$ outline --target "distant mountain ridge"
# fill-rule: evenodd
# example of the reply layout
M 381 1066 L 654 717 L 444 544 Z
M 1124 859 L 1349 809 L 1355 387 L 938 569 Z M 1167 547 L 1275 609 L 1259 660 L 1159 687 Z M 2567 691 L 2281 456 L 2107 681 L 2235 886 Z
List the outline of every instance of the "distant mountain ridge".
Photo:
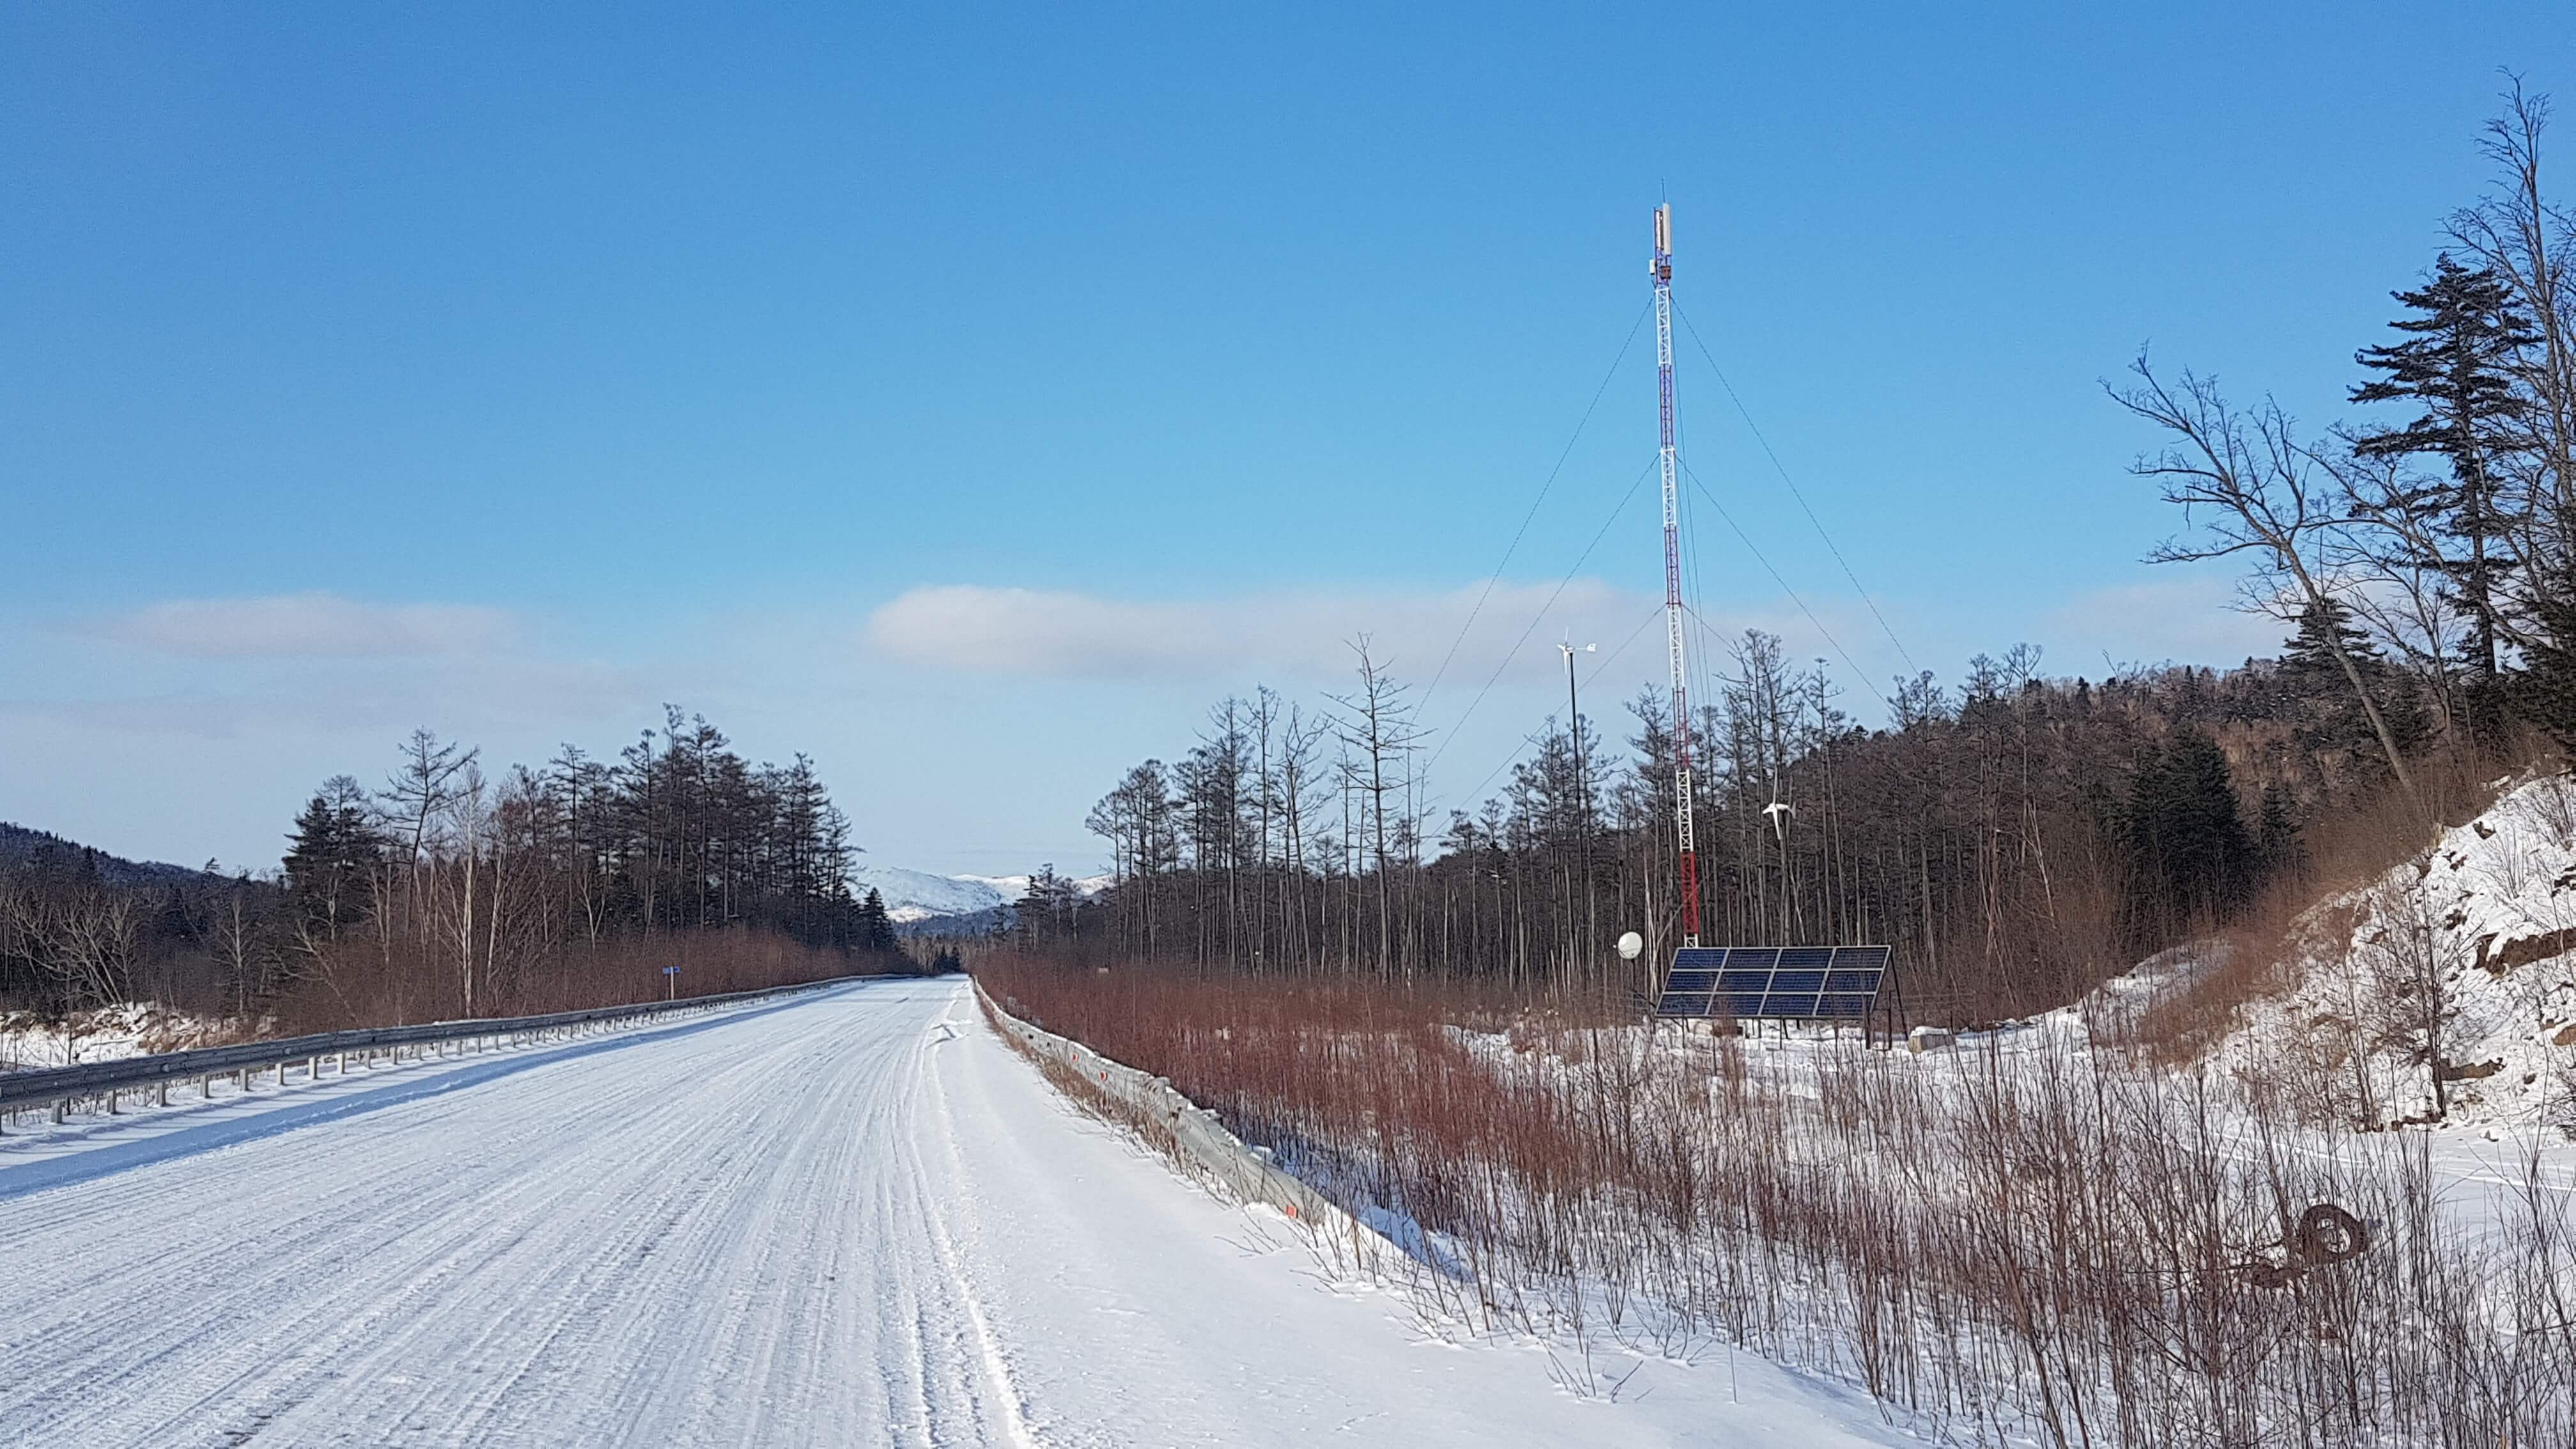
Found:
M 854 890 L 863 895 L 871 887 L 881 892 L 891 919 L 903 927 L 934 923 L 943 928 L 978 929 L 1002 922 L 1027 890 L 1032 876 L 941 875 L 873 862 L 861 862 L 852 871 Z M 128 860 L 44 831 L 0 821 L 0 868 L 18 868 L 48 858 L 67 873 L 94 869 L 101 883 L 124 887 L 177 885 L 208 878 L 202 870 L 163 862 Z M 1085 895 L 1096 895 L 1113 883 L 1110 875 L 1073 879 L 1072 884 Z
M 0 867 L 21 867 L 48 860 L 67 872 L 77 873 L 94 869 L 101 883 L 126 887 L 174 885 L 205 878 L 205 871 L 163 862 L 135 861 L 119 857 L 53 834 L 7 822 L 0 822 Z
M 980 925 L 999 919 L 1027 890 L 1031 877 L 1027 874 L 996 877 L 969 875 L 943 876 L 864 860 L 852 870 L 854 888 L 862 893 L 873 887 L 882 894 L 890 918 L 899 925 L 911 926 L 930 921 L 974 917 L 986 918 Z M 1074 880 L 1073 885 L 1085 895 L 1097 894 L 1112 884 L 1112 876 L 1102 875 Z

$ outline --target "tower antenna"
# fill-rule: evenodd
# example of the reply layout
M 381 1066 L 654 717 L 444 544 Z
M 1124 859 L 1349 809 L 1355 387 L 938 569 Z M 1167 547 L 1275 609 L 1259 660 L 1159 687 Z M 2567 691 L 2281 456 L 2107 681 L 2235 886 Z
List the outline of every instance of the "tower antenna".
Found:
M 1694 835 L 1691 736 L 1679 543 L 1674 401 L 1669 203 L 1654 208 L 1651 272 L 1657 332 L 1663 534 L 1667 591 L 1666 606 L 1671 687 L 1679 883 L 1682 913 L 1682 946 L 1692 948 L 1700 946 L 1700 901 Z

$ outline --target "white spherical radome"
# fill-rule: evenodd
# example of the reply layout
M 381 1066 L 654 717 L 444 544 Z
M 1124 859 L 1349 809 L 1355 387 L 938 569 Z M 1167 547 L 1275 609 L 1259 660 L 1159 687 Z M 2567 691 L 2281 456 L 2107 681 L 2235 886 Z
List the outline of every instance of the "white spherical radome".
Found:
M 1644 941 L 1641 935 L 1634 931 L 1629 931 L 1620 936 L 1617 942 L 1617 949 L 1622 959 L 1633 961 L 1640 956 L 1644 948 Z

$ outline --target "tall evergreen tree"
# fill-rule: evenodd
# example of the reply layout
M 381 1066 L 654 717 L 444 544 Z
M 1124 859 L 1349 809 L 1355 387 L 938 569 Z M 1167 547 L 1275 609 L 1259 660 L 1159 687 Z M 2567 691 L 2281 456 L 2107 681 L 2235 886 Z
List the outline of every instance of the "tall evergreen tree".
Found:
M 363 919 L 368 908 L 367 874 L 381 861 L 386 844 L 369 806 L 368 793 L 353 777 L 342 775 L 327 780 L 297 817 L 283 864 L 285 883 L 300 920 L 323 939 L 336 939 L 343 930 Z
M 2526 668 L 2517 681 L 2517 712 L 2547 733 L 2563 749 L 2576 753 L 2576 568 L 2562 570 L 2555 587 L 2534 590 L 2532 613 L 2535 629 L 2524 650 Z
M 2250 897 L 2259 869 L 2257 851 L 2243 824 L 2231 772 L 2223 751 L 2207 733 L 2186 727 L 2144 754 L 2119 807 L 2114 826 L 2130 866 L 2130 927 L 2141 943 L 2162 939 L 2197 919 L 2224 917 Z
M 2336 652 L 2337 644 L 2359 672 L 2397 749 L 2411 755 L 2431 734 L 2431 724 L 2413 680 L 2391 666 L 2342 602 L 2328 598 L 2311 604 L 2301 612 L 2296 633 L 2284 644 L 2279 677 L 2296 710 L 2300 745 L 2313 752 L 2340 752 L 2353 769 L 2368 777 L 2384 768 L 2374 727 L 2356 698 Z
M 2448 461 L 2450 480 L 2430 487 L 2430 509 L 2461 548 L 2463 556 L 2434 559 L 2470 619 L 2466 655 L 2477 681 L 2476 701 L 2491 704 L 2496 700 L 2505 581 L 2518 564 L 2496 465 L 2500 429 L 2520 419 L 2528 407 L 2511 374 L 2515 355 L 2536 340 L 2502 279 L 2491 271 L 2461 267 L 2446 253 L 2437 258 L 2434 276 L 2421 288 L 2392 295 L 2413 313 L 2390 324 L 2408 339 L 2359 351 L 2355 361 L 2381 375 L 2353 389 L 2354 402 L 2416 402 L 2424 411 L 2401 427 L 2371 431 L 2354 439 L 2354 451 L 2364 457 L 2391 458 L 2437 455 Z
M 880 890 L 871 886 L 858 908 L 858 945 L 860 950 L 883 954 L 895 952 L 899 947 L 896 933 Z
M 2261 796 L 2255 846 L 2263 873 L 2268 876 L 2301 872 L 2306 866 L 2306 850 L 2300 834 L 2294 793 L 2285 782 L 2275 780 L 2266 785 Z

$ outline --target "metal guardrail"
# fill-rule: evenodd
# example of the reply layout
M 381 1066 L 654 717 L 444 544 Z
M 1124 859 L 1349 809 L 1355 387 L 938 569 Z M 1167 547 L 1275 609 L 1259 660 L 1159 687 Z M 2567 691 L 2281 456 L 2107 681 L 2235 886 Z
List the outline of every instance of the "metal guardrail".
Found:
M 840 977 L 783 987 L 512 1018 L 477 1019 L 353 1030 L 148 1055 L 97 1063 L 0 1074 L 0 1122 L 21 1109 L 50 1104 L 55 1122 L 63 1121 L 72 1102 L 102 1097 L 113 1114 L 123 1092 L 155 1090 L 158 1105 L 167 1105 L 169 1084 L 194 1079 L 205 1096 L 213 1078 L 233 1076 L 246 1091 L 257 1074 L 275 1068 L 282 1087 L 288 1066 L 304 1063 L 307 1081 L 316 1079 L 326 1058 L 345 1074 L 351 1055 L 386 1053 L 401 1061 L 404 1048 L 483 1043 L 507 1039 L 508 1044 L 576 1033 L 586 1028 L 721 1007 L 858 981 L 888 979 L 881 974 Z

